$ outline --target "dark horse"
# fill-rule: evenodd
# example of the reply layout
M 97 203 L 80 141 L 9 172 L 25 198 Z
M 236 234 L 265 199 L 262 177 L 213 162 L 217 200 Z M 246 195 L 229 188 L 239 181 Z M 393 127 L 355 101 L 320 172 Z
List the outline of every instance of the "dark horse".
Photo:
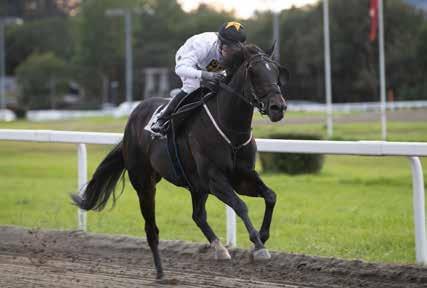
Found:
M 210 193 L 232 208 L 243 221 L 248 231 L 250 240 L 254 243 L 253 258 L 257 260 L 269 259 L 270 255 L 264 245 L 269 237 L 270 225 L 277 195 L 266 186 L 254 169 L 257 147 L 251 132 L 251 128 L 254 106 L 262 113 L 268 115 L 271 121 L 276 122 L 282 119 L 287 107 L 285 91 L 289 75 L 287 70 L 272 60 L 270 56 L 254 45 L 244 45 L 228 65 L 228 78 L 225 84 L 220 85 L 217 95 L 208 99 L 203 107 L 193 111 L 189 118 L 176 134 L 182 166 L 190 184 L 193 210 L 192 218 L 214 248 L 216 259 L 231 259 L 228 251 L 221 243 L 207 222 L 205 203 Z M 127 169 L 131 183 L 138 194 L 141 212 L 144 219 L 147 241 L 152 251 L 158 279 L 164 277 L 158 248 L 159 232 L 155 219 L 155 198 L 156 184 L 163 178 L 177 185 L 175 173 L 169 157 L 166 140 L 152 135 L 144 129 L 155 110 L 168 101 L 160 98 L 152 98 L 142 102 L 131 114 L 124 132 L 124 138 L 106 157 L 97 168 L 92 178 L 88 183 L 82 196 L 71 195 L 75 204 L 84 210 L 103 210 L 117 183 Z M 254 227 L 248 216 L 248 208 L 235 192 L 242 195 L 265 198 L 265 213 L 259 233 Z

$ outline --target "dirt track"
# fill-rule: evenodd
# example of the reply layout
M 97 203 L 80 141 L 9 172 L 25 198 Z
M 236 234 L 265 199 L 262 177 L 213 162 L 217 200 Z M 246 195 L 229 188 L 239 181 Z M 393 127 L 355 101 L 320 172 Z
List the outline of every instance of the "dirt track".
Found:
M 164 241 L 160 244 L 166 279 L 160 282 L 155 280 L 150 250 L 143 239 L 118 236 L 97 235 L 74 231 L 52 231 L 30 230 L 13 227 L 0 227 L 0 287 L 123 287 L 286 287 L 290 288 L 307 287 L 427 287 L 427 269 L 415 266 L 406 266 L 371 264 L 358 261 L 347 261 L 331 258 L 319 258 L 281 253 L 272 253 L 272 260 L 266 263 L 251 263 L 248 250 L 231 249 L 233 260 L 228 262 L 217 262 L 213 260 L 212 250 L 207 245 L 186 243 L 181 241 Z

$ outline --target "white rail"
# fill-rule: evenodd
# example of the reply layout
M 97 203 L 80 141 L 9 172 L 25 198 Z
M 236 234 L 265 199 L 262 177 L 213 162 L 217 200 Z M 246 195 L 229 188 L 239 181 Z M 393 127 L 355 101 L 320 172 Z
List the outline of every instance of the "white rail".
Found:
M 262 152 L 301 153 L 328 154 L 353 155 L 388 156 L 408 156 L 411 162 L 413 186 L 413 201 L 415 232 L 416 263 L 427 265 L 427 248 L 425 218 L 425 205 L 424 182 L 421 163 L 419 157 L 422 156 L 427 156 L 427 143 L 405 142 L 359 141 L 325 141 L 257 139 L 258 150 Z M 43 130 L 16 130 L 0 129 L 0 140 L 39 142 L 70 143 L 78 144 L 78 186 L 80 190 L 87 181 L 87 154 L 85 144 L 117 144 L 121 139 L 123 134 L 113 133 L 75 132 Z M 236 218 L 234 212 L 227 206 L 227 243 L 234 246 L 236 245 Z M 79 229 L 86 230 L 86 216 L 84 212 L 79 210 L 78 215 Z

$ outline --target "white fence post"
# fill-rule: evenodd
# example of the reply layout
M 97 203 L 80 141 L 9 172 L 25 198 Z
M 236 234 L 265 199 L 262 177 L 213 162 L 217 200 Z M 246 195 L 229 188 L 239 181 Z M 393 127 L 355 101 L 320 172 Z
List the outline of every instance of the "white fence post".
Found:
M 84 144 L 78 144 L 78 191 L 81 196 L 84 190 L 83 189 L 87 182 L 87 152 L 86 145 Z M 86 211 L 82 210 L 83 209 L 78 209 L 78 229 L 81 230 L 86 231 L 87 229 L 87 218 Z
M 414 219 L 415 231 L 416 261 L 418 264 L 422 264 L 427 265 L 427 244 L 426 237 L 425 214 L 425 203 L 424 184 L 422 168 L 421 162 L 419 157 L 410 157 L 412 170 L 413 186 L 413 199 Z
M 226 218 L 227 226 L 227 245 L 231 247 L 236 247 L 237 243 L 236 230 L 236 215 L 233 209 L 227 205 L 225 205 L 226 207 Z

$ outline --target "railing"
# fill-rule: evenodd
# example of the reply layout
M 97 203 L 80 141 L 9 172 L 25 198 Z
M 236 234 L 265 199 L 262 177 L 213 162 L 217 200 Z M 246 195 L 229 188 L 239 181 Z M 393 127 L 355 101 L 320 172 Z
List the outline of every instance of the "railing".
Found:
M 258 150 L 264 152 L 297 153 L 328 154 L 351 155 L 390 156 L 408 156 L 411 163 L 412 171 L 414 220 L 415 228 L 416 263 L 427 265 L 427 248 L 425 218 L 424 182 L 421 162 L 418 156 L 427 156 L 427 143 L 405 142 L 359 141 L 331 141 L 285 140 L 257 139 Z M 117 144 L 121 139 L 123 134 L 113 133 L 76 132 L 41 130 L 14 130 L 0 129 L 0 140 L 39 142 L 71 143 L 77 144 L 78 158 L 78 184 L 79 190 L 87 181 L 87 153 L 85 144 Z M 227 244 L 236 246 L 236 217 L 231 208 L 227 207 Z M 78 210 L 78 217 L 79 229 L 86 230 L 86 215 L 84 211 Z

